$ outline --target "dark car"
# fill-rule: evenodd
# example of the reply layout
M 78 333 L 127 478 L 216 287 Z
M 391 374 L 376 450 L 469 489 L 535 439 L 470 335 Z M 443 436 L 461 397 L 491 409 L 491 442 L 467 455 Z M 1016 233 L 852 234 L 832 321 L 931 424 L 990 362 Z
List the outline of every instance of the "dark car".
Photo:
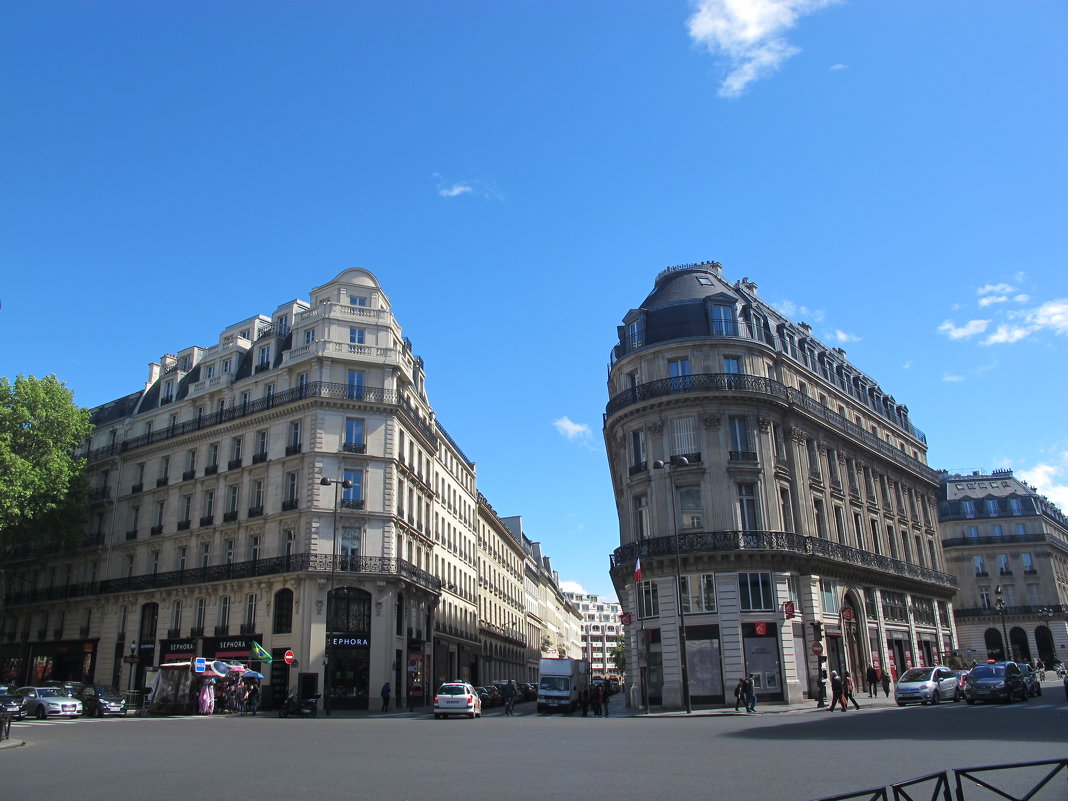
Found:
M 1022 675 L 1029 697 L 1041 696 L 1042 692 L 1041 683 L 1029 664 L 1025 663 L 1017 663 Z
M 493 707 L 498 706 L 503 704 L 503 697 L 498 689 L 491 684 L 483 687 L 489 695 L 489 706 Z
M 977 701 L 1002 701 L 1009 703 L 1016 699 L 1027 701 L 1028 693 L 1019 665 L 1012 662 L 991 662 L 973 667 L 965 680 L 962 694 L 967 704 L 973 704 Z
M 89 684 L 82 686 L 74 696 L 83 702 L 83 708 L 85 716 L 103 717 L 107 715 L 125 716 L 127 712 L 126 700 L 118 690 L 110 685 Z
M 9 713 L 14 720 L 20 720 L 24 717 L 24 713 L 22 705 L 23 697 L 13 694 L 0 694 L 0 711 Z
M 527 683 L 522 683 L 519 685 L 523 696 L 523 700 L 526 701 L 535 700 L 537 696 L 537 689 L 533 684 Z
M 482 708 L 488 708 L 492 706 L 492 697 L 489 691 L 486 687 L 479 686 L 475 688 L 476 693 L 479 695 Z

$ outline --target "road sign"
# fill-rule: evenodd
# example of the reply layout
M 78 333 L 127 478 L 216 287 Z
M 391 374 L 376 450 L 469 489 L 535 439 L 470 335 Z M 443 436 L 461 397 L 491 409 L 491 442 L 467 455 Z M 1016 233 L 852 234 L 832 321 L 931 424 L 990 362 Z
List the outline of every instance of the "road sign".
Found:
M 291 665 L 294 661 L 294 654 L 292 650 L 286 650 L 283 657 L 284 660 L 287 665 Z
M 756 636 L 765 636 L 767 633 L 767 624 L 764 622 L 757 622 L 754 626 Z
M 620 615 L 620 618 L 622 625 L 631 625 L 633 621 L 632 613 L 624 613 Z
M 788 619 L 792 619 L 796 616 L 796 611 L 795 604 L 791 601 L 785 601 L 783 607 L 784 605 L 784 617 Z
M 200 657 L 196 657 L 194 665 L 196 673 L 202 673 L 206 671 L 206 665 L 207 661 L 206 658 Z
M 823 647 L 821 643 L 817 642 L 813 642 L 811 646 L 811 651 L 813 655 L 819 656 L 823 654 Z

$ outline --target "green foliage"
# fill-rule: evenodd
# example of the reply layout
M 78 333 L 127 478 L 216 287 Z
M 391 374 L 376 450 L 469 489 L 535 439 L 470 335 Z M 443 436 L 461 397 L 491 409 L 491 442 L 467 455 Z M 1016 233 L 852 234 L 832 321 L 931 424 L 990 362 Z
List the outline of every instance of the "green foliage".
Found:
M 610 655 L 612 661 L 615 667 L 616 674 L 621 677 L 626 673 L 626 639 L 625 634 L 621 633 L 616 644 L 613 648 Z
M 13 383 L 0 376 L 0 561 L 14 552 L 61 546 L 81 538 L 88 498 L 83 461 L 72 458 L 73 449 L 90 434 L 89 411 L 75 406 L 72 392 L 53 375 L 41 379 L 19 375 Z

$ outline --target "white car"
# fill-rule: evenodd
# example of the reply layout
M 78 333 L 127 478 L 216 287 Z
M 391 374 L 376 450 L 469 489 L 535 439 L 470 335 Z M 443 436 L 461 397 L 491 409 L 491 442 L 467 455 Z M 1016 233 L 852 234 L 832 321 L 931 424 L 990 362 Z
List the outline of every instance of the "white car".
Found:
M 75 718 L 81 716 L 83 710 L 81 701 L 70 696 L 64 689 L 55 687 L 22 687 L 17 690 L 17 694 L 22 698 L 23 715 L 28 716 L 33 716 L 40 720 L 55 716 L 65 716 Z
M 959 700 L 959 675 L 947 667 L 923 667 L 911 668 L 901 675 L 895 687 L 895 700 L 898 706 L 904 706 L 908 703 L 915 702 L 922 704 L 936 704 L 943 700 L 954 702 Z
M 434 719 L 439 719 L 454 715 L 461 715 L 471 718 L 481 717 L 482 711 L 481 697 L 471 684 L 460 682 L 446 682 L 440 686 L 434 697 Z

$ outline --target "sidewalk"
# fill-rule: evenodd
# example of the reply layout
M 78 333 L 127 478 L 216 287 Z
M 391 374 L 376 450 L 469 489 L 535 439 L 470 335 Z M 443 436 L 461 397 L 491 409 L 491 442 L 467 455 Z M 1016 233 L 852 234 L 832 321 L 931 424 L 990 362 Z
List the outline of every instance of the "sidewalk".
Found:
M 742 706 L 737 712 L 733 707 L 695 708 L 690 714 L 683 710 L 667 710 L 661 711 L 654 709 L 648 712 L 638 709 L 631 711 L 631 716 L 638 718 L 662 718 L 720 716 L 724 715 L 733 716 L 810 712 L 828 712 L 830 703 L 820 708 L 815 700 L 806 700 L 800 703 L 788 704 L 781 702 L 762 702 L 758 699 L 756 713 L 747 713 Z M 869 698 L 866 693 L 854 695 L 861 708 L 857 711 L 850 703 L 848 711 L 852 712 L 897 706 L 892 693 L 889 697 L 881 694 L 876 698 Z M 840 714 L 839 708 L 835 708 L 835 713 Z

